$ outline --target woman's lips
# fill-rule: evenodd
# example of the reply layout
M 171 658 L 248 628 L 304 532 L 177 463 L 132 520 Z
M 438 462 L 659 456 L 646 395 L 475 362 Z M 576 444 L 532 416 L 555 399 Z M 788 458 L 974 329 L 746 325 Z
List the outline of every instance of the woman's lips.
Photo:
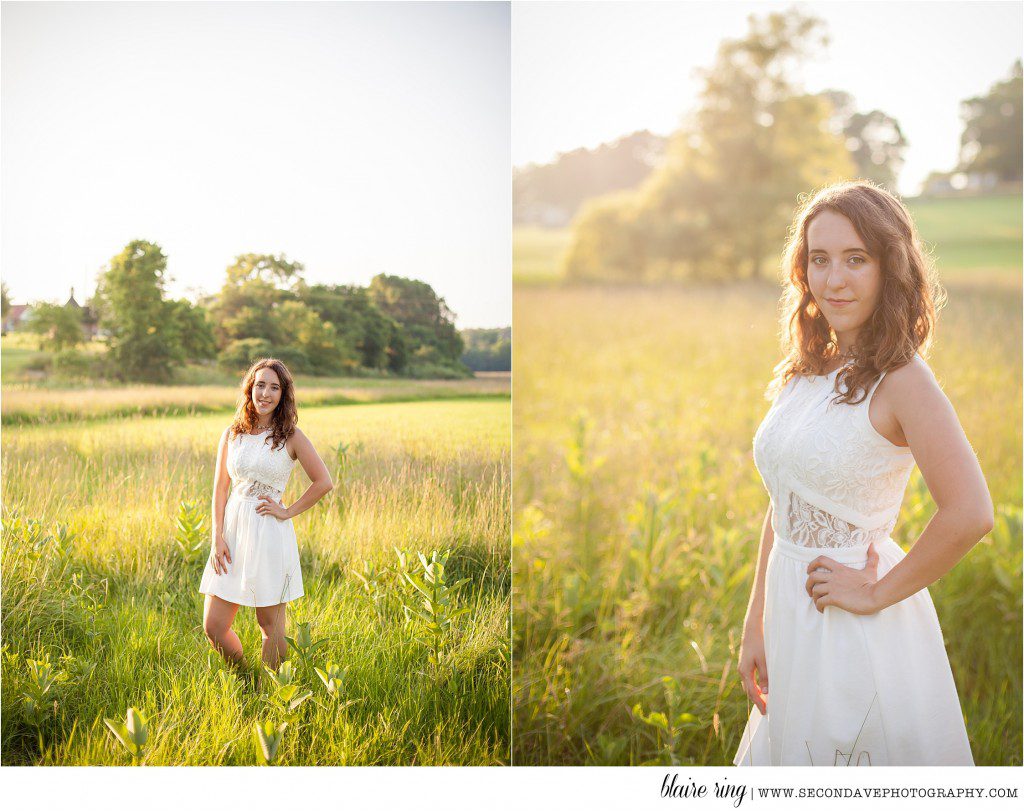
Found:
M 853 303 L 853 300 L 847 300 L 826 298 L 826 302 L 830 304 L 834 308 L 841 309 Z

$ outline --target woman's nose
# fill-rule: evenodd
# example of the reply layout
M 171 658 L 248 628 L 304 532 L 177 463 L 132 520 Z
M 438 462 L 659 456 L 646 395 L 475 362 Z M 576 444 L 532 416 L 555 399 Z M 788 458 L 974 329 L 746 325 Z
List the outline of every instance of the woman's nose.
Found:
M 840 289 L 845 287 L 845 277 L 840 268 L 833 266 L 827 277 L 826 284 L 827 289 Z

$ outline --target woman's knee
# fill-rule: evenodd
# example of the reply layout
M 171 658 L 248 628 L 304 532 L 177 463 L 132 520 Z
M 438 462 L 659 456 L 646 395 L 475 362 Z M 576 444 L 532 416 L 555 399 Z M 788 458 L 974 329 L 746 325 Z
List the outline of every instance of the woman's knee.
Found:
M 284 637 L 284 612 L 280 610 L 278 606 L 275 606 L 266 610 L 257 609 L 256 615 L 257 621 L 264 639 Z
M 229 626 L 213 617 L 208 616 L 204 618 L 203 629 L 206 636 L 212 644 L 218 644 L 226 634 Z

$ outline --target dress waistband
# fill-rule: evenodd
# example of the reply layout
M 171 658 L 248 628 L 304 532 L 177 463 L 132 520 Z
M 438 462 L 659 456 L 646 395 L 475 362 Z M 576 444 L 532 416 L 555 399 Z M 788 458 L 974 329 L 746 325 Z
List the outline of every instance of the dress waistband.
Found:
M 230 495 L 236 499 L 256 502 L 260 501 L 262 497 L 268 496 L 275 501 L 280 501 L 283 496 L 283 491 L 261 482 L 254 482 L 242 480 L 236 483 L 231 489 Z
M 773 544 L 772 551 L 784 556 L 800 562 L 807 563 L 820 556 L 825 556 L 839 563 L 856 568 L 862 568 L 866 563 L 868 547 L 872 545 L 868 543 L 842 547 L 808 547 L 795 544 L 788 540 L 776 535 Z

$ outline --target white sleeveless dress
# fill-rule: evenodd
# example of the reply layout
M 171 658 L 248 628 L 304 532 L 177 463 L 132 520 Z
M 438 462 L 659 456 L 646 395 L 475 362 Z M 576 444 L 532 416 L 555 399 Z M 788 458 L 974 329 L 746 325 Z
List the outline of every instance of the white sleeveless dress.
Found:
M 805 589 L 808 562 L 821 555 L 862 570 L 871 543 L 879 554 L 879 580 L 905 555 L 891 537 L 914 461 L 910 449 L 892 444 L 875 430 L 869 419 L 869 403 L 881 378 L 871 386 L 864 401 L 855 405 L 832 403 L 837 370 L 827 375 L 791 378 L 768 412 L 754 438 L 754 460 L 772 501 L 774 543 L 767 562 L 763 624 L 768 681 L 767 715 L 753 707 L 733 763 L 746 766 L 970 766 L 974 765 L 959 701 L 931 597 L 925 589 L 873 615 L 856 615 L 833 606 L 819 613 Z
M 297 541 L 291 519 L 281 520 L 272 515 L 255 512 L 262 496 L 267 495 L 277 502 L 281 501 L 294 464 L 284 445 L 273 450 L 269 430 L 256 435 L 240 434 L 229 440 L 227 448 L 227 467 L 232 486 L 224 513 L 224 534 L 231 558 L 226 573 L 217 574 L 208 559 L 199 589 L 201 593 L 214 595 L 236 604 L 257 607 L 280 604 L 304 595 Z

